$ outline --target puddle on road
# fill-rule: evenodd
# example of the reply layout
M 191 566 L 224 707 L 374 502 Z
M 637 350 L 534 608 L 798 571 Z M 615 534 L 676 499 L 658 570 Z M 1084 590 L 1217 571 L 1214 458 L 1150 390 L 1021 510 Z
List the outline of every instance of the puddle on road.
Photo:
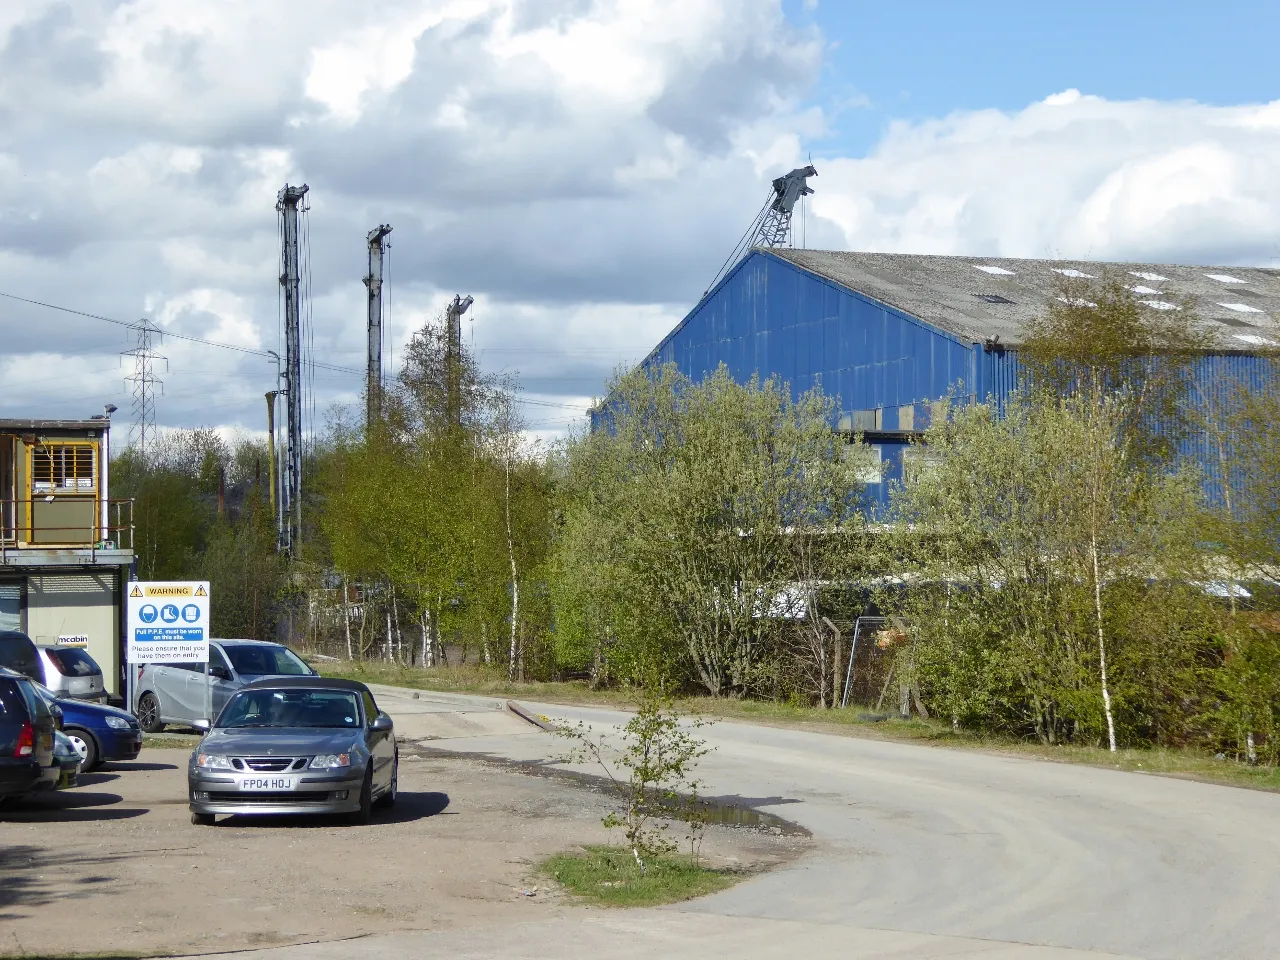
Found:
M 708 824 L 754 830 L 776 836 L 810 837 L 812 832 L 799 824 L 758 808 L 753 804 L 770 805 L 797 803 L 795 799 L 776 797 L 755 799 L 736 797 L 706 797 L 699 802 Z M 481 752 L 465 752 L 441 749 L 421 744 L 400 743 L 401 759 L 416 757 L 433 760 L 455 758 L 469 759 L 488 766 L 529 775 L 567 782 L 604 794 L 612 793 L 609 782 L 604 776 L 566 769 L 551 761 L 521 761 Z

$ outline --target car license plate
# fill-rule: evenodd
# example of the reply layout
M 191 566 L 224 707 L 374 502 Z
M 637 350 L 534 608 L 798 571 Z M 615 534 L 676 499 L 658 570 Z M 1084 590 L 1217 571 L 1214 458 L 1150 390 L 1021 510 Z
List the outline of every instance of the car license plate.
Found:
M 240 782 L 240 791 L 258 791 L 262 792 L 281 791 L 291 791 L 296 790 L 297 778 L 293 776 L 261 776 L 257 777 L 243 777 Z

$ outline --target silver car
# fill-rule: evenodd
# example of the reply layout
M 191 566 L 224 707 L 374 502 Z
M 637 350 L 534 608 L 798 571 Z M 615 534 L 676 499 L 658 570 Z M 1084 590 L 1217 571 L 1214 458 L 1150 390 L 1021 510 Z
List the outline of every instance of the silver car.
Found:
M 291 650 L 280 644 L 247 640 L 210 640 L 209 671 L 207 681 L 203 663 L 150 664 L 141 669 L 135 683 L 136 708 L 134 712 L 144 731 L 154 733 L 162 731 L 167 723 L 190 727 L 198 720 L 208 720 L 218 715 L 233 695 L 248 683 L 267 677 L 288 676 L 316 676 L 315 672 Z
M 348 814 L 354 823 L 368 823 L 374 807 L 394 805 L 398 790 L 398 754 L 391 717 L 379 710 L 369 689 L 360 682 L 314 677 L 264 679 L 248 684 L 231 698 L 210 728 L 205 720 L 195 726 L 207 731 L 188 763 L 189 799 L 193 825 L 212 825 L 218 814 Z
M 69 645 L 44 645 L 36 647 L 43 671 L 44 685 L 59 698 L 69 698 L 106 703 L 108 699 L 101 667 L 82 647 Z

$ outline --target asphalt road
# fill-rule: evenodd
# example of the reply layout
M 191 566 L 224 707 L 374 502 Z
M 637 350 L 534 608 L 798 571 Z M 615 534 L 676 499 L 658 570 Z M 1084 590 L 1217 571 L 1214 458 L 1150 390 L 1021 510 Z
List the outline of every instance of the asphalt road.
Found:
M 700 767 L 712 791 L 802 823 L 819 839 L 818 852 L 796 864 L 687 905 L 638 912 L 584 911 L 583 916 L 479 930 L 397 934 L 361 942 L 359 955 L 386 958 L 685 958 L 732 955 L 736 958 L 1040 958 L 1121 957 L 1253 959 L 1280 957 L 1280 795 L 1138 774 L 721 722 L 702 733 L 716 749 Z M 433 742 L 434 746 L 522 759 L 556 756 L 566 745 L 544 733 L 518 733 Z M 607 727 L 625 718 L 615 711 L 533 704 L 549 717 Z M 318 960 L 352 955 L 350 942 L 264 951 L 273 960 Z

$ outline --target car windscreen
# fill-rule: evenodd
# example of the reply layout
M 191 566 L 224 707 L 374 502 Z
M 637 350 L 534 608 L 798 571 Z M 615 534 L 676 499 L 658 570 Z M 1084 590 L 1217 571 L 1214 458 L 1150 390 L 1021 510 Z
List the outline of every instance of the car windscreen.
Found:
M 25 636 L 18 634 L 0 635 L 0 666 L 4 666 L 30 677 L 37 678 L 42 674 L 37 661 L 34 644 Z
M 287 648 L 281 646 L 247 645 L 229 645 L 223 648 L 236 672 L 243 676 L 283 675 L 288 676 L 311 676 L 313 672 L 303 661 Z
M 220 715 L 216 724 L 217 728 L 276 727 L 329 728 L 360 728 L 361 722 L 357 694 L 345 690 L 282 688 L 264 688 L 241 691 L 230 700 Z
M 46 652 L 50 660 L 61 675 L 69 677 L 82 677 L 100 675 L 101 671 L 100 667 L 86 651 L 72 647 L 49 649 Z

